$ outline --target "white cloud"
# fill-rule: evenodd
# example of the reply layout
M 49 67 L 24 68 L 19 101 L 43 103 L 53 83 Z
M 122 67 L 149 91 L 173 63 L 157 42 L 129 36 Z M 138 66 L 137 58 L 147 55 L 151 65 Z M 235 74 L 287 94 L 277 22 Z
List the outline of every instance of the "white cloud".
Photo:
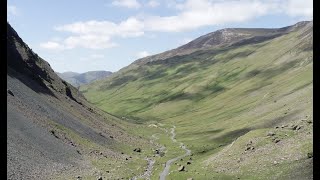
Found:
M 117 45 L 116 43 L 111 42 L 109 37 L 105 36 L 92 35 L 88 34 L 84 34 L 84 35 L 75 36 L 71 36 L 65 39 L 63 42 L 67 50 L 68 49 L 72 49 L 78 47 L 86 48 L 91 49 L 104 49 L 114 47 L 118 46 Z
M 297 16 L 301 16 L 309 19 L 313 17 L 313 1 L 311 0 L 288 0 L 288 1 L 283 8 L 284 8 L 284 11 L 290 16 L 296 17 Z
M 12 16 L 17 16 L 18 14 L 18 10 L 16 6 L 11 5 L 7 5 L 7 16 L 14 15 Z
M 112 3 L 112 5 L 117 6 L 129 8 L 140 8 L 141 6 L 141 4 L 136 0 L 114 0 Z
M 154 0 L 150 0 L 146 5 L 149 7 L 155 8 L 156 7 L 160 5 L 160 3 L 158 1 Z
M 47 42 L 43 43 L 40 44 L 41 49 L 42 48 L 52 50 L 61 50 L 65 48 L 60 44 L 56 42 L 50 41 Z
M 184 3 L 176 5 L 180 11 L 176 15 L 172 16 L 166 16 L 162 17 L 158 16 L 148 17 L 145 20 L 145 26 L 150 30 L 154 31 L 173 32 L 177 32 L 195 29 L 205 26 L 247 21 L 252 19 L 269 13 L 272 7 L 270 3 L 265 3 L 258 1 L 247 0 L 241 1 L 220 1 L 198 0 L 189 0 Z
M 61 31 L 70 32 L 76 34 L 91 34 L 108 35 L 106 36 L 115 35 L 125 37 L 133 37 L 142 35 L 143 33 L 142 29 L 143 25 L 142 23 L 133 17 L 128 18 L 128 19 L 117 24 L 110 21 L 95 21 L 95 20 L 83 22 L 78 22 L 61 26 L 59 26 L 55 27 L 56 30 Z
M 150 53 L 146 51 L 141 51 L 140 53 L 139 51 L 136 55 L 137 58 L 142 58 L 150 55 Z
M 60 41 L 59 41 L 63 49 L 71 49 L 79 47 L 91 49 L 103 49 L 115 47 L 118 45 L 110 40 L 113 37 L 119 37 L 123 38 L 140 36 L 144 34 L 143 29 L 143 24 L 135 18 L 131 17 L 126 20 L 121 22 L 117 24 L 109 21 L 95 21 L 77 22 L 65 25 L 55 27 L 54 29 L 58 31 L 64 32 L 68 32 L 74 34 Z M 46 45 L 42 43 L 42 47 L 48 49 L 56 49 Z M 53 45 L 52 43 L 49 45 Z

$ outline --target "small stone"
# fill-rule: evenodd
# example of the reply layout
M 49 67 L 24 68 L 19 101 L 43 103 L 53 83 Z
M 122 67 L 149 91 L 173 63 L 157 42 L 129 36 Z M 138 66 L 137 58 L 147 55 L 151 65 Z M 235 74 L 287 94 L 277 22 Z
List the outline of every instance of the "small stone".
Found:
M 7 89 L 7 93 L 11 95 L 12 96 L 14 96 L 13 92 L 11 90 Z
M 178 168 L 178 171 L 182 172 L 180 171 L 185 171 L 185 166 L 181 166 Z
M 190 162 L 189 160 L 187 163 L 188 165 L 192 163 Z
M 275 134 L 275 133 L 270 131 L 270 132 L 267 133 L 267 136 L 274 136 Z
M 99 176 L 97 180 L 102 180 L 104 179 L 100 176 L 100 178 Z
M 281 141 L 279 139 L 275 139 L 274 142 L 275 143 L 277 143 Z
M 279 163 L 276 161 L 273 162 L 274 166 L 275 165 Z
M 189 178 L 186 180 L 193 180 L 193 178 Z

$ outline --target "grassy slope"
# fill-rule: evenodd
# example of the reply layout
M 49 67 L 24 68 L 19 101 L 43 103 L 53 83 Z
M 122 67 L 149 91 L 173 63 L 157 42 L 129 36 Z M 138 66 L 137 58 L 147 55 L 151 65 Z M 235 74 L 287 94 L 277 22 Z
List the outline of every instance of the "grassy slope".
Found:
M 188 173 L 171 173 L 168 178 L 177 179 L 184 179 L 191 176 L 202 179 L 212 177 L 243 177 L 247 179 L 253 179 L 270 177 L 274 178 L 305 177 L 312 177 L 312 159 L 307 159 L 307 152 L 312 152 L 312 124 L 306 121 L 312 121 L 312 68 L 313 64 L 312 45 L 312 39 L 302 39 L 300 32 L 293 32 L 287 35 L 265 42 L 217 51 L 208 51 L 204 53 L 196 53 L 186 56 L 171 58 L 172 60 L 164 64 L 151 64 L 133 68 L 117 76 L 81 88 L 88 100 L 103 109 L 118 115 L 130 117 L 138 122 L 147 123 L 154 121 L 177 126 L 177 139 L 185 143 L 194 153 L 192 164 L 187 166 Z M 269 130 L 276 131 L 276 136 L 282 140 L 278 143 L 274 143 L 266 135 Z M 245 151 L 246 145 L 251 140 L 256 148 L 252 151 Z M 303 125 L 299 131 L 289 130 L 290 125 Z M 282 125 L 288 125 L 288 128 L 274 128 Z M 172 170 L 176 171 L 177 167 L 173 166 Z M 232 148 L 228 149 L 233 140 Z M 185 159 L 182 163 L 186 163 Z

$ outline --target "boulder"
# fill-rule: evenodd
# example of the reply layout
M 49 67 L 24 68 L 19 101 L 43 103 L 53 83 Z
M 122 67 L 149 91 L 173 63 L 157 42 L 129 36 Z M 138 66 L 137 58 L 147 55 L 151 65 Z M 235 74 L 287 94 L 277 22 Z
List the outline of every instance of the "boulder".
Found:
M 185 171 L 185 165 L 184 167 L 183 165 L 179 167 L 178 170 L 178 171 L 182 172 L 180 171 Z
M 267 133 L 267 136 L 274 136 L 275 134 L 275 133 L 271 131 Z

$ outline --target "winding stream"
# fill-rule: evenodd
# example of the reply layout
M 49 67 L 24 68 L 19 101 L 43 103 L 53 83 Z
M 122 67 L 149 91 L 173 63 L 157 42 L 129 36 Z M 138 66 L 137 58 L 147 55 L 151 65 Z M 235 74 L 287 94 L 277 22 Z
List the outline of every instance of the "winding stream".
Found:
M 187 152 L 185 154 L 174 158 L 169 160 L 165 163 L 165 167 L 163 171 L 161 172 L 160 176 L 160 180 L 165 180 L 166 177 L 169 173 L 170 168 L 171 164 L 179 159 L 183 158 L 191 154 L 191 150 L 187 149 L 185 145 L 184 144 L 180 142 L 180 147 Z M 176 133 L 175 135 L 175 130 L 176 126 L 173 126 L 173 128 L 171 128 L 171 135 L 172 133 L 171 139 L 173 142 L 177 142 L 176 138 L 175 140 Z

